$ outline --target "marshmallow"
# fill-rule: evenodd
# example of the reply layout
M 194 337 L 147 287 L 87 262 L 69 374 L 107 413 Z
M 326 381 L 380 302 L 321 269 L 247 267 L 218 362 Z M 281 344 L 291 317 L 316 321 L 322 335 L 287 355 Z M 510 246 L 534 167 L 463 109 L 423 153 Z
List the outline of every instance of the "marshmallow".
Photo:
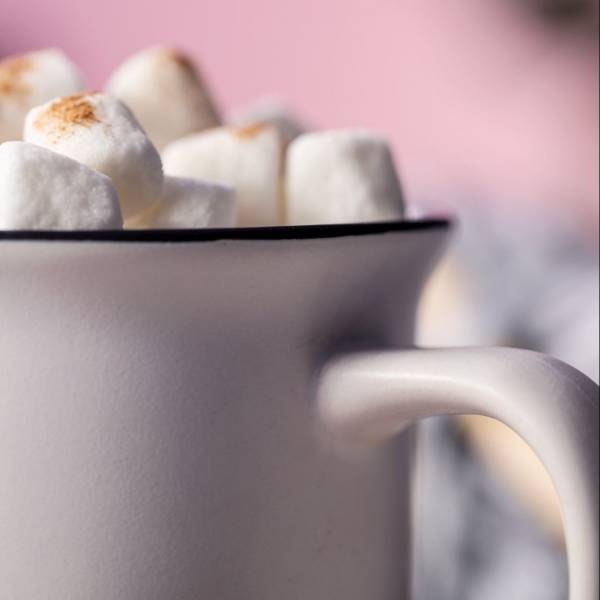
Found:
M 281 223 L 281 209 L 279 195 L 279 178 L 281 170 L 282 145 L 278 134 L 274 127 L 263 124 L 255 124 L 244 128 L 229 127 L 217 128 L 183 138 L 168 145 L 162 153 L 165 172 L 170 175 L 187 176 L 232 185 L 236 190 L 237 212 L 237 224 L 243 226 L 266 225 L 275 225 Z
M 206 85 L 197 69 L 189 58 L 172 49 L 164 47 L 153 47 L 137 53 L 126 60 L 112 75 L 106 85 L 106 90 L 120 99 L 130 108 L 156 147 L 160 150 L 170 142 L 188 134 L 221 124 L 221 120 Z
M 138 229 L 150 229 L 154 228 L 163 229 L 221 227 L 232 227 L 235 222 L 235 198 L 233 188 L 219 184 L 202 181 L 195 179 L 165 176 L 164 181 L 162 198 L 146 211 L 125 223 L 125 228 Z
M 148 208 L 161 194 L 163 177 L 160 156 L 127 107 L 118 100 L 106 94 L 81 94 L 81 95 L 59 98 L 31 110 L 27 115 L 24 132 L 26 140 L 63 154 L 81 162 L 111 177 L 120 197 L 123 216 L 128 218 Z
M 16 141 L 0 144 L 0 230 L 30 230 L 34 229 L 53 230 L 66 230 L 121 229 L 122 221 L 118 197 L 110 178 L 84 165 L 62 155 L 29 143 Z
M 26 114 L 31 108 L 58 96 L 73 94 L 82 90 L 84 86 L 77 68 L 60 50 L 48 49 L 6 58 L 0 62 L 0 141 L 17 140 L 22 139 L 23 126 Z
M 236 110 L 229 116 L 229 123 L 239 126 L 246 126 L 254 123 L 261 122 L 271 125 L 277 129 L 281 137 L 284 147 L 286 147 L 297 137 L 306 131 L 306 127 L 276 98 L 267 96 L 257 100 L 249 105 Z
M 403 197 L 390 150 L 386 141 L 375 134 L 366 131 L 340 130 L 304 134 L 291 143 L 288 152 L 286 182 L 287 219 L 290 224 L 338 223 L 394 220 L 403 217 Z

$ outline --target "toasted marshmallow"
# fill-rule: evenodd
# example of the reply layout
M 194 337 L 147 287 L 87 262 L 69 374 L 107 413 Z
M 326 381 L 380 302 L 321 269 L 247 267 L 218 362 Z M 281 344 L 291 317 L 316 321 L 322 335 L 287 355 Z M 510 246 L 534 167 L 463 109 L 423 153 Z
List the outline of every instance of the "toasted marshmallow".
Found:
M 69 230 L 120 229 L 123 225 L 117 193 L 110 178 L 84 165 L 62 155 L 29 143 L 16 141 L 0 144 L 0 230 Z
M 124 227 L 134 229 L 168 229 L 191 228 L 224 227 L 232 227 L 235 222 L 235 197 L 233 188 L 219 184 L 188 178 L 165 176 L 162 198 L 146 211 L 127 221 Z
M 259 99 L 247 106 L 237 109 L 231 113 L 228 119 L 229 123 L 239 126 L 247 126 L 252 124 L 261 122 L 271 125 L 277 129 L 281 137 L 284 147 L 287 147 L 294 139 L 307 130 L 307 129 L 296 116 L 289 111 L 281 101 L 274 97 L 266 96 Z
M 0 142 L 10 140 L 22 140 L 25 116 L 31 108 L 58 96 L 74 94 L 85 88 L 77 67 L 60 50 L 48 49 L 6 58 L 0 61 Z
M 390 149 L 386 141 L 374 133 L 352 130 L 341 130 L 304 134 L 293 141 L 288 150 L 286 181 L 287 220 L 291 224 L 341 223 L 400 219 L 403 215 L 403 196 Z
M 202 76 L 188 57 L 170 48 L 162 47 L 153 47 L 135 54 L 126 60 L 112 75 L 106 85 L 106 90 L 123 101 L 132 111 L 156 147 L 160 150 L 169 143 L 185 135 L 222 124 L 221 119 Z
M 162 153 L 165 174 L 197 178 L 233 186 L 236 192 L 237 212 L 237 224 L 241 226 L 272 225 L 281 223 L 281 208 L 279 198 L 279 176 L 281 168 L 281 141 L 276 129 L 265 124 L 256 124 L 243 128 L 229 127 L 217 128 L 182 138 L 168 145 Z
M 59 152 L 107 175 L 112 179 L 119 195 L 124 219 L 148 208 L 161 195 L 163 178 L 160 156 L 128 108 L 118 100 L 108 95 L 90 93 L 56 99 L 33 109 L 27 114 L 24 133 L 25 140 Z

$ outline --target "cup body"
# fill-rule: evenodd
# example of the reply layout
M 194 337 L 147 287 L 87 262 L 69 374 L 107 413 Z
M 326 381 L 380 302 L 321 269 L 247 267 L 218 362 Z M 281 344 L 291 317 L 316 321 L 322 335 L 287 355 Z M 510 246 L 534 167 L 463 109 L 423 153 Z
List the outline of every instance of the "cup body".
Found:
M 413 228 L 401 226 L 305 239 L 240 239 L 186 240 L 182 239 L 50 240 L 0 239 L 0 579 L 3 597 L 19 600 L 42 598 L 68 600 L 196 600 L 200 598 L 271 600 L 286 598 L 388 600 L 407 596 L 410 583 L 410 489 L 412 446 L 410 433 L 359 457 L 341 453 L 319 428 L 312 394 L 321 363 L 339 349 L 359 345 L 408 347 L 412 344 L 415 312 L 421 287 L 446 238 L 446 227 L 439 222 Z

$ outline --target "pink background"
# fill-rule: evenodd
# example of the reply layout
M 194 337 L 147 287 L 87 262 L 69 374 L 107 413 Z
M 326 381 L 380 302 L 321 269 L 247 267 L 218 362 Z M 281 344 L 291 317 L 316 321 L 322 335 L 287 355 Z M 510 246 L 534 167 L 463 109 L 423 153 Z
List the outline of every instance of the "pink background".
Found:
M 368 126 L 384 130 L 392 138 L 408 192 L 413 199 L 451 202 L 464 197 L 480 201 L 535 202 L 543 212 L 566 209 L 591 231 L 597 226 L 598 202 L 598 66 L 593 35 L 548 29 L 508 0 L 428 0 L 197 0 L 170 0 L 154 5 L 143 0 L 110 0 L 88 3 L 77 0 L 0 0 L 0 55 L 45 46 L 61 46 L 81 65 L 92 88 L 101 87 L 110 70 L 132 51 L 157 42 L 175 43 L 199 59 L 225 109 L 232 109 L 267 93 L 276 93 L 312 125 L 321 127 Z

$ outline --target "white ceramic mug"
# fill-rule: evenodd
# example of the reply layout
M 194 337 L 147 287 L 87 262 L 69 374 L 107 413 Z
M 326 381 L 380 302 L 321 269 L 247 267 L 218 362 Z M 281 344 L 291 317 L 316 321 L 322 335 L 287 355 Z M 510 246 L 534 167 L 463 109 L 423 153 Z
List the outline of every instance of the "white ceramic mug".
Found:
M 411 532 L 409 491 L 413 452 L 409 424 L 427 415 L 477 413 L 499 418 L 520 433 L 538 453 L 552 476 L 562 504 L 569 560 L 571 600 L 598 599 L 598 388 L 581 373 L 549 357 L 512 348 L 423 350 L 413 348 L 414 318 L 421 288 L 447 238 L 447 223 L 430 221 L 360 225 L 165 232 L 0 233 L 0 597 L 7 600 L 393 600 L 409 597 Z

